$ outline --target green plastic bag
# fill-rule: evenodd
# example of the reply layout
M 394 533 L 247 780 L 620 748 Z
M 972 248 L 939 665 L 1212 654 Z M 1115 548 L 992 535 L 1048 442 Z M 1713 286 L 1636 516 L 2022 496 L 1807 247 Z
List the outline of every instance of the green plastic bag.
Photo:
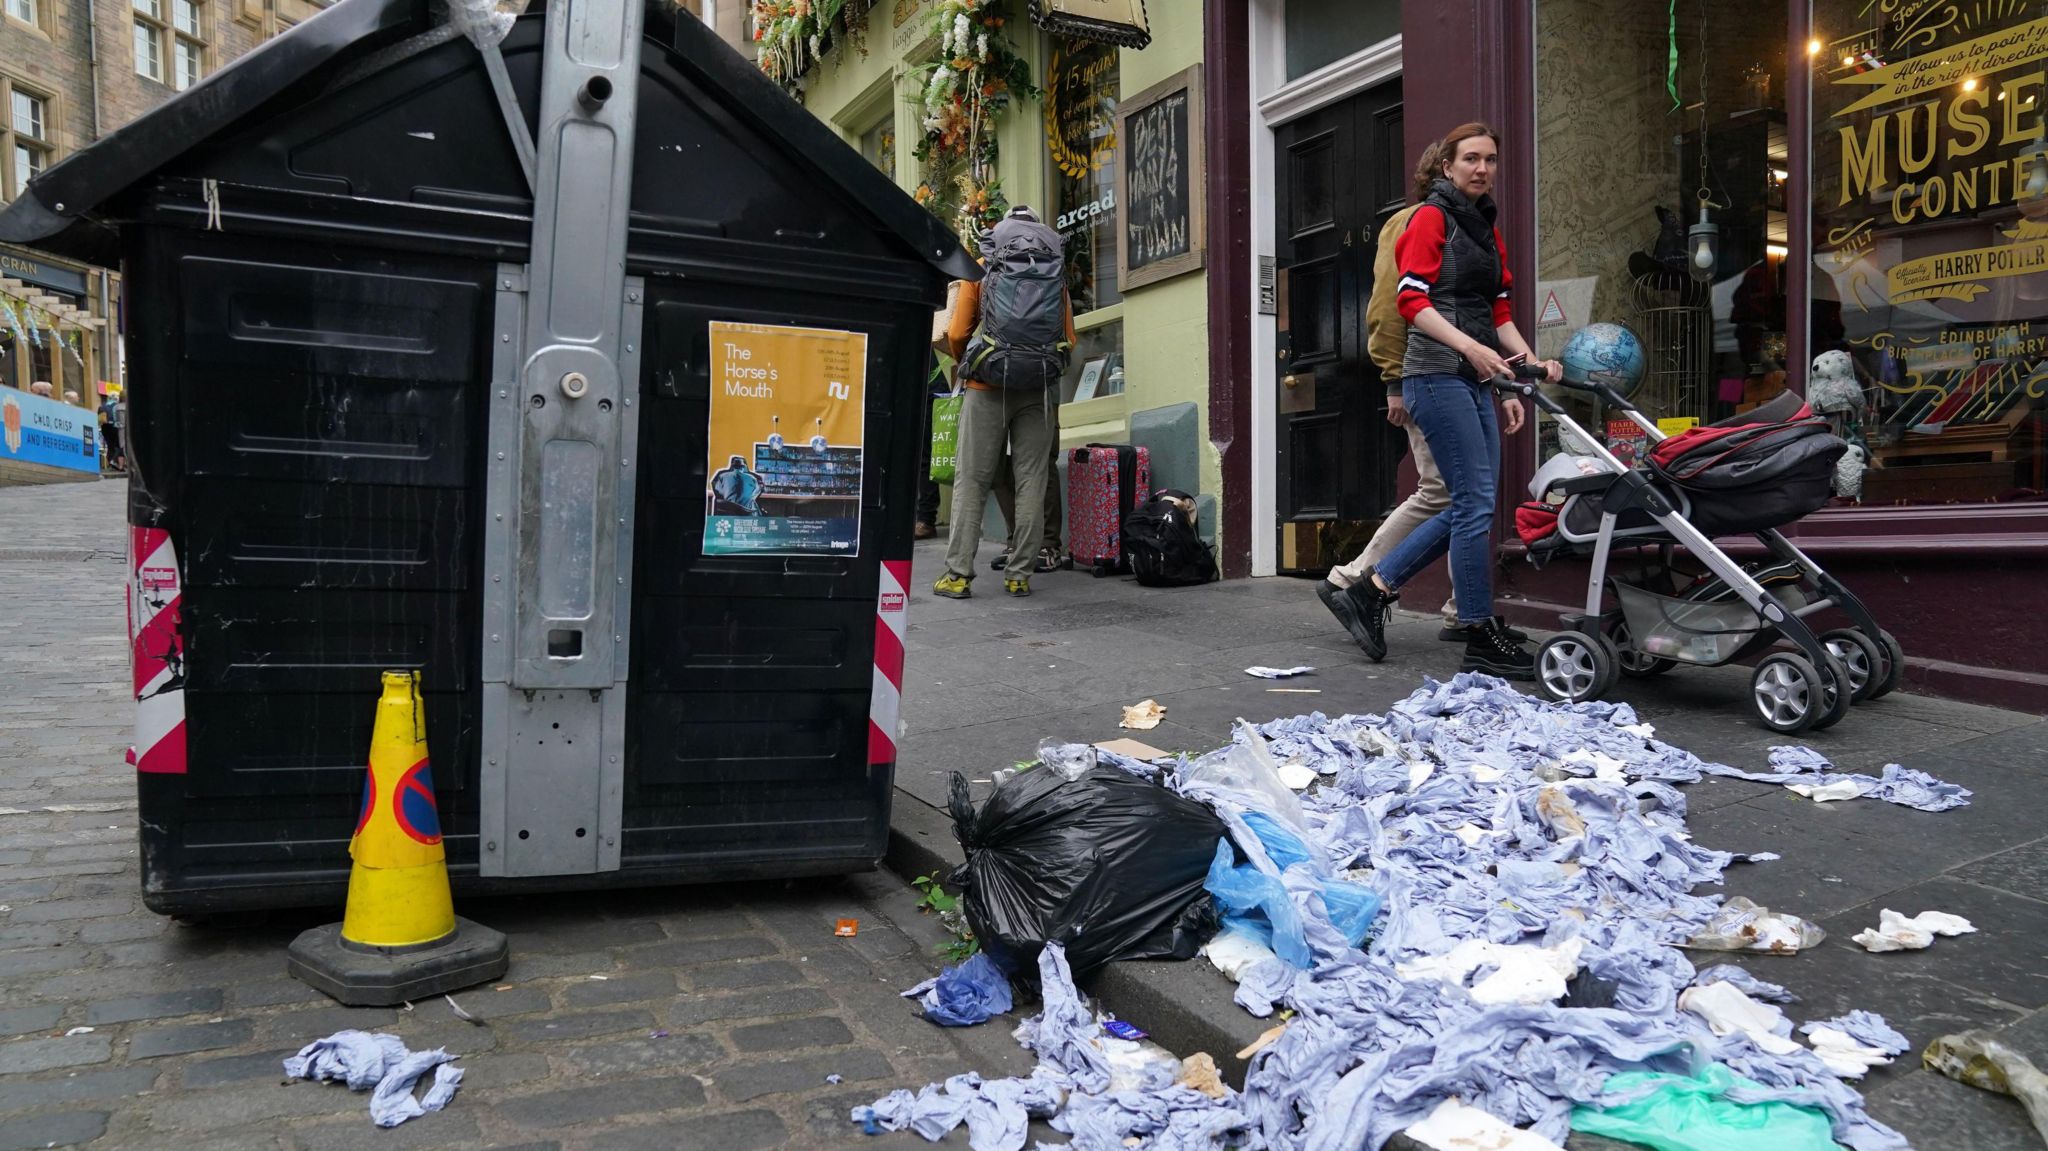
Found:
M 1781 1103 L 1741 1104 L 1728 1101 L 1724 1093 L 1736 1086 L 1761 1086 L 1737 1076 L 1725 1065 L 1710 1064 L 1698 1078 L 1647 1072 L 1625 1072 L 1609 1077 L 1602 1091 L 1612 1094 L 1657 1084 L 1656 1089 L 1634 1102 L 1602 1110 L 1581 1106 L 1572 1112 L 1572 1130 L 1635 1143 L 1660 1151 L 1839 1151 L 1828 1117 L 1818 1110 Z
M 962 403 L 962 393 L 956 392 L 932 399 L 932 425 L 930 478 L 935 482 L 950 485 L 955 481 L 957 458 L 957 432 Z

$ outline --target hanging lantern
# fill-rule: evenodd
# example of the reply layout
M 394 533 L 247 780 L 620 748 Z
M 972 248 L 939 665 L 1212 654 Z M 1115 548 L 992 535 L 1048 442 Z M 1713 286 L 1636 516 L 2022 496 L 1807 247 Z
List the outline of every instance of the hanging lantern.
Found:
M 1700 205 L 1698 221 L 1687 232 L 1688 268 L 1693 279 L 1700 282 L 1710 282 L 1715 276 L 1719 254 L 1719 228 L 1710 217 L 1708 192 L 1703 188 L 1699 194 Z

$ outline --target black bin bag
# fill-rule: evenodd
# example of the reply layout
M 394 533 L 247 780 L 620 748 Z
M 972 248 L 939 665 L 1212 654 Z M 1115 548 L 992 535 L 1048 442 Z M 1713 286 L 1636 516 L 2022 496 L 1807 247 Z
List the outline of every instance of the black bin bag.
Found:
M 1203 885 L 1225 825 L 1203 805 L 1116 768 L 1097 765 L 1073 781 L 1048 766 L 1031 769 L 1006 781 L 977 813 L 962 775 L 952 775 L 950 808 L 967 861 L 953 875 L 969 926 L 984 952 L 1011 977 L 1034 983 L 1039 952 L 1049 940 L 1063 943 L 1076 978 L 1118 959 L 1190 959 L 1216 930 L 1216 915 Z

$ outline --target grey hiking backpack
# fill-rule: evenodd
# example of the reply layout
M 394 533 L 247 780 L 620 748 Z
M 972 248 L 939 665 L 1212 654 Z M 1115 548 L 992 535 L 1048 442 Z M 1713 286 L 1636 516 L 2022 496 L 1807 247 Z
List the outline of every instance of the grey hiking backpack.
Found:
M 1069 346 L 1066 341 L 1063 242 L 1057 231 L 1035 220 L 1010 215 L 982 235 L 985 274 L 980 287 L 979 326 L 962 359 L 961 370 L 965 378 L 1007 389 L 1049 388 L 1057 384 L 1067 367 Z

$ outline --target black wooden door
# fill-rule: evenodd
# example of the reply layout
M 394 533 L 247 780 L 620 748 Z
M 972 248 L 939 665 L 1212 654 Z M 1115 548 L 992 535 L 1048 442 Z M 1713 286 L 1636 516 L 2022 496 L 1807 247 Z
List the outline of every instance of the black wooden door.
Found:
M 1275 133 L 1278 296 L 1278 514 L 1282 570 L 1311 570 L 1350 559 L 1397 498 L 1396 471 L 1406 436 L 1384 421 L 1385 384 L 1366 352 L 1365 316 L 1379 227 L 1403 205 L 1409 165 L 1403 149 L 1401 89 L 1397 79 L 1281 126 Z

